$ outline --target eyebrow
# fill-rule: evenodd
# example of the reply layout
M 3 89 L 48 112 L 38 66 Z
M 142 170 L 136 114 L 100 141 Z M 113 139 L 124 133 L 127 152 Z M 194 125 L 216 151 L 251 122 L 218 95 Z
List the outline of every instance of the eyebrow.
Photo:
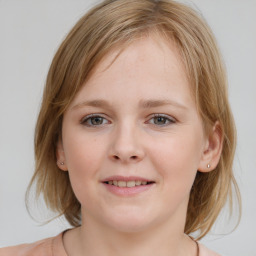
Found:
M 171 100 L 167 99 L 163 99 L 161 100 L 146 100 L 140 101 L 139 106 L 142 108 L 151 108 L 163 106 L 168 105 L 170 105 L 181 108 L 187 108 L 186 106 L 176 101 Z
M 71 108 L 74 109 L 75 109 L 88 106 L 97 107 L 106 108 L 110 108 L 110 103 L 108 103 L 108 102 L 104 100 L 98 99 L 99 100 L 95 100 L 85 101 L 76 105 Z
M 167 99 L 156 99 L 158 100 L 152 99 L 148 99 L 150 100 L 141 100 L 139 103 L 139 107 L 144 109 L 158 107 L 167 105 L 171 105 L 177 107 L 185 109 L 187 108 L 186 106 L 176 101 L 171 100 Z M 111 108 L 111 104 L 108 101 L 100 99 L 96 99 L 98 100 L 94 100 L 86 101 L 82 102 L 72 107 L 72 109 L 75 109 L 88 106 L 94 107 L 105 108 Z

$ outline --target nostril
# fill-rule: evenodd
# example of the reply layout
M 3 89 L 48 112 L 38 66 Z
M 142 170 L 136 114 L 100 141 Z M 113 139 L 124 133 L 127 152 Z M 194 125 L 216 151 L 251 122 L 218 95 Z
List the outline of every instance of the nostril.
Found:
M 126 161 L 133 160 L 137 160 L 140 158 L 136 155 L 127 156 L 127 159 L 124 155 L 124 157 L 121 156 L 121 157 L 118 155 L 112 155 L 111 158 L 115 160 L 122 160 Z

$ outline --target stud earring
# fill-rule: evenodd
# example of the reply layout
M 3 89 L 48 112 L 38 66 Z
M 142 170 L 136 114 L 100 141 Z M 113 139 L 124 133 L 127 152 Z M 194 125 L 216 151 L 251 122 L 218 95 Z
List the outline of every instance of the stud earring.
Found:
M 64 162 L 56 162 L 59 163 L 60 165 L 64 165 Z
M 209 164 L 207 164 L 207 168 L 210 168 L 212 166 Z

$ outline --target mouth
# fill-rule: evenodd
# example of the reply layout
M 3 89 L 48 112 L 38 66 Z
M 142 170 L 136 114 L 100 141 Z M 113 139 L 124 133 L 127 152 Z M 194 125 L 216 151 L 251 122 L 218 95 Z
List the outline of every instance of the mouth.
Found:
M 130 188 L 132 187 L 149 185 L 155 183 L 154 181 L 137 180 L 131 180 L 127 181 L 123 180 L 111 180 L 107 181 L 104 181 L 103 183 L 114 186 L 119 187 L 126 188 L 124 187 Z
M 102 183 L 108 191 L 118 196 L 126 197 L 133 196 L 137 195 L 143 192 L 150 191 L 151 191 L 151 189 L 155 187 L 156 182 L 154 180 L 150 180 L 142 177 L 132 176 L 127 177 L 123 176 L 111 176 L 101 181 Z

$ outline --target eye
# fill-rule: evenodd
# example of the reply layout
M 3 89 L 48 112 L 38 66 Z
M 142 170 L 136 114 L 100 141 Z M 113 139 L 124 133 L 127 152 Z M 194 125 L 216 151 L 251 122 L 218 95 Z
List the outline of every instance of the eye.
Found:
M 168 125 L 172 123 L 175 123 L 175 119 L 172 118 L 168 116 L 161 114 L 155 114 L 149 121 L 150 124 L 153 124 L 159 126 L 164 126 Z
M 86 126 L 99 126 L 104 125 L 108 123 L 108 120 L 103 117 L 99 115 L 90 115 L 88 116 L 87 116 L 82 119 L 80 123 Z

